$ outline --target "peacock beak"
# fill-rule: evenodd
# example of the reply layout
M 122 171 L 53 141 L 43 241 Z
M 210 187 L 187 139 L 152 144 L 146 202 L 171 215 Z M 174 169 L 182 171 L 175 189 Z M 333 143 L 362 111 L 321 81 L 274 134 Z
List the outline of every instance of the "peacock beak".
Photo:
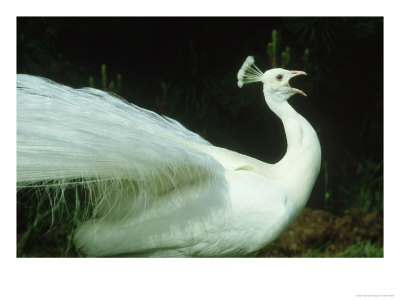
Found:
M 291 73 L 291 77 L 289 78 L 292 78 L 299 75 L 307 75 L 307 73 L 303 71 L 290 71 Z M 302 90 L 294 88 L 291 87 L 292 90 L 296 93 L 298 93 L 304 96 L 307 96 Z
M 307 75 L 307 73 L 303 71 L 291 71 L 292 76 L 290 77 L 293 77 L 299 75 Z

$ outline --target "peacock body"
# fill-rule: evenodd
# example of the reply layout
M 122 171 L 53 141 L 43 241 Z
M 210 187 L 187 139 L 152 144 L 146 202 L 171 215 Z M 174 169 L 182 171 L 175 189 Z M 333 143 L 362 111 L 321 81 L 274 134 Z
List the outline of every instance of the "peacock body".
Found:
M 308 200 L 319 171 L 321 155 L 318 137 L 310 124 L 287 103 L 287 99 L 295 93 L 305 93 L 289 86 L 289 79 L 304 72 L 273 69 L 263 73 L 254 65 L 254 60 L 249 56 L 238 75 L 238 86 L 250 82 L 261 81 L 264 85 L 264 93 L 268 107 L 282 119 L 288 143 L 287 153 L 277 164 L 268 164 L 235 152 L 214 146 L 176 121 L 131 104 L 115 95 L 91 88 L 74 89 L 43 78 L 27 75 L 17 75 L 17 189 L 36 187 L 52 193 L 54 202 L 61 201 L 64 190 L 70 187 L 84 189 L 87 203 L 92 212 L 90 217 L 77 227 L 74 239 L 75 245 L 89 256 L 113 256 L 186 257 L 241 256 L 256 251 L 277 238 L 300 212 Z

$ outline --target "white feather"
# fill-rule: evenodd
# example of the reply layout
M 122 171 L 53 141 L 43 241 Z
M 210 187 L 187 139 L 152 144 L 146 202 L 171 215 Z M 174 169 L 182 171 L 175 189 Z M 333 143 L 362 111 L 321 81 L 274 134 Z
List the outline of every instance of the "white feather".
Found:
M 239 71 L 237 75 L 238 83 L 238 87 L 241 88 L 244 84 L 254 82 L 262 81 L 264 75 L 260 69 L 254 64 L 254 57 L 250 56 L 248 56 Z
M 238 75 L 238 80 L 251 66 L 252 74 L 244 83 L 262 80 L 268 104 L 284 122 L 289 148 L 284 158 L 277 165 L 270 165 L 226 149 L 215 147 L 177 122 L 131 104 L 114 95 L 90 88 L 75 89 L 61 85 L 47 79 L 26 75 L 17 75 L 17 188 L 22 189 L 29 187 L 39 187 L 51 192 L 52 201 L 56 203 L 63 200 L 63 192 L 67 187 L 83 188 L 93 213 L 87 220 L 78 227 L 75 237 L 75 245 L 90 256 L 132 255 L 137 256 L 236 256 L 254 252 L 273 240 L 286 228 L 306 203 L 319 170 L 320 156 L 318 139 L 312 127 L 286 103 L 282 104 L 282 99 L 287 99 L 295 89 L 291 88 L 285 80 L 274 83 L 276 72 L 284 72 L 290 79 L 290 71 L 274 69 L 263 74 L 254 65 L 254 58 L 248 57 Z M 273 91 L 268 88 L 275 84 Z

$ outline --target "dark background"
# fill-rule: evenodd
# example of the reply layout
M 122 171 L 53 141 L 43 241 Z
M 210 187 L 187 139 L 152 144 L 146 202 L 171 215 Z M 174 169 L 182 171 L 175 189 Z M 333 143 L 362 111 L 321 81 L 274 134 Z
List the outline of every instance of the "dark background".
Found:
M 321 171 L 308 205 L 314 209 L 322 209 L 342 217 L 355 208 L 368 212 L 383 213 L 383 18 L 346 17 L 328 18 L 286 18 L 282 17 L 226 18 L 47 18 L 17 18 L 17 72 L 42 76 L 77 88 L 90 85 L 89 77 L 93 78 L 94 87 L 115 92 L 131 102 L 177 120 L 215 145 L 227 148 L 270 163 L 277 162 L 285 154 L 286 142 L 283 127 L 280 121 L 268 108 L 263 97 L 261 83 L 246 85 L 238 89 L 236 75 L 247 55 L 254 55 L 257 66 L 264 71 L 271 68 L 272 58 L 267 52 L 268 43 L 272 41 L 272 31 L 277 30 L 277 66 L 281 67 L 284 62 L 280 54 L 290 46 L 290 59 L 284 68 L 305 71 L 310 75 L 293 79 L 290 84 L 305 91 L 309 97 L 293 96 L 289 101 L 297 111 L 307 119 L 317 131 L 322 146 L 322 162 Z M 101 65 L 106 65 L 107 85 L 102 84 Z

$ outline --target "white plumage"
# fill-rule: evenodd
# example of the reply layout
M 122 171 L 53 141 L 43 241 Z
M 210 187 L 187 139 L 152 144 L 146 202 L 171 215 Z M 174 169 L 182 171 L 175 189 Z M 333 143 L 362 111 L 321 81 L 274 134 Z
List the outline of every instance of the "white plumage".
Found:
M 17 75 L 17 189 L 35 186 L 51 191 L 55 201 L 61 201 L 64 188 L 81 186 L 84 190 L 93 211 L 92 216 L 77 228 L 74 239 L 76 246 L 90 256 L 109 256 L 122 255 L 163 257 L 168 256 L 240 256 L 256 251 L 278 237 L 298 214 L 307 202 L 320 168 L 320 144 L 312 126 L 287 103 L 287 99 L 295 93 L 306 94 L 289 86 L 289 79 L 304 72 L 273 69 L 263 73 L 254 65 L 254 58 L 248 57 L 238 74 L 238 87 L 249 82 L 261 81 L 264 85 L 264 94 L 268 105 L 282 120 L 287 137 L 288 147 L 286 155 L 276 164 L 271 165 L 226 149 L 215 147 L 177 122 L 131 104 L 116 96 L 92 88 L 74 89 L 43 78 L 26 75 Z

